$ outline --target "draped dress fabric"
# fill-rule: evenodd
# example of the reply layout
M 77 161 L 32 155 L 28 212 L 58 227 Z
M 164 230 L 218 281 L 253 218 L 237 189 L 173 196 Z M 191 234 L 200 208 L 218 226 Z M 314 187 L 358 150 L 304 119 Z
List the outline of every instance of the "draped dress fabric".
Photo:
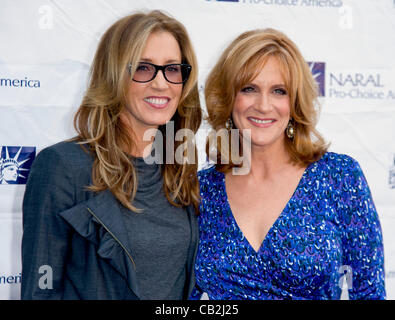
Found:
M 200 189 L 202 198 L 199 217 L 200 241 L 195 268 L 196 276 L 196 285 L 190 299 L 199 299 L 205 291 L 212 300 L 238 299 L 340 299 L 342 282 L 348 282 L 350 299 L 385 299 L 384 270 L 384 260 L 381 227 L 368 185 L 358 162 L 346 155 L 327 152 L 317 161 L 309 165 L 304 172 L 294 193 L 277 219 L 271 227 L 257 252 L 253 248 L 243 234 L 234 218 L 227 198 L 224 174 L 212 167 L 199 172 Z

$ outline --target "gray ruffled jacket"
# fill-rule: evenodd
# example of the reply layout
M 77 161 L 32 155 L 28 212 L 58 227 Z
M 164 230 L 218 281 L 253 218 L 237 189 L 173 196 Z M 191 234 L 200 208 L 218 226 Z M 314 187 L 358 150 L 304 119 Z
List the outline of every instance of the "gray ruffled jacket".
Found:
M 85 189 L 91 182 L 92 157 L 74 142 L 61 142 L 41 151 L 33 163 L 26 187 L 23 205 L 22 274 L 21 299 L 139 299 L 135 268 L 128 241 L 128 234 L 122 219 L 122 204 L 107 190 L 96 194 Z M 194 285 L 194 264 L 198 241 L 198 232 L 197 219 L 192 206 L 186 208 L 190 221 L 192 238 L 187 263 L 187 283 L 185 287 L 184 299 L 188 298 Z

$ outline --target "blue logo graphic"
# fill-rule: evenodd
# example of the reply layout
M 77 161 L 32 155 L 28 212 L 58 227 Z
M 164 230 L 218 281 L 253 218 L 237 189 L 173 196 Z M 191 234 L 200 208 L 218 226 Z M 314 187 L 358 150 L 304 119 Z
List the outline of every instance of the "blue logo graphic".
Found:
M 318 84 L 319 86 L 319 96 L 325 96 L 325 62 L 308 62 L 313 77 Z
M 395 188 L 395 153 L 393 156 L 393 163 L 391 167 L 390 166 L 389 175 L 389 182 L 388 180 L 390 188 L 393 189 Z
M 1 146 L 0 155 L 0 184 L 26 184 L 26 183 L 31 166 L 36 155 L 36 147 L 9 146 Z

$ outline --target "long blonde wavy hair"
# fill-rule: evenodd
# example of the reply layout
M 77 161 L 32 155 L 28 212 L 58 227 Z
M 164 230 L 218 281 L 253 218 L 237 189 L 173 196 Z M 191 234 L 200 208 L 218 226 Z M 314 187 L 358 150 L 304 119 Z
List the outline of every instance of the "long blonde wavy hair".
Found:
M 290 112 L 296 134 L 292 140 L 287 138 L 285 146 L 293 164 L 304 166 L 317 160 L 326 152 L 328 145 L 315 127 L 318 120 L 319 111 L 317 107 L 318 87 L 307 64 L 296 45 L 283 33 L 271 28 L 247 31 L 241 34 L 227 47 L 208 76 L 205 87 L 205 97 L 209 123 L 216 131 L 226 127 L 226 122 L 231 116 L 236 95 L 240 90 L 258 75 L 270 55 L 276 57 L 279 62 L 290 99 L 291 108 Z M 230 160 L 227 164 L 221 163 L 223 149 L 231 154 L 232 150 L 220 147 L 222 141 L 218 141 L 216 166 L 219 171 L 228 172 L 231 168 L 241 166 L 235 164 Z M 207 141 L 206 150 L 209 157 L 211 146 Z M 232 159 L 228 154 L 224 154 L 223 159 Z M 228 145 L 231 146 L 231 142 L 227 141 Z
M 81 144 L 89 146 L 89 150 L 94 157 L 94 161 L 92 169 L 92 183 L 87 189 L 97 192 L 109 189 L 123 206 L 135 212 L 141 211 L 132 204 L 137 190 L 137 172 L 126 150 L 132 150 L 135 144 L 130 134 L 130 128 L 126 128 L 120 117 L 126 105 L 126 97 L 131 76 L 128 69 L 129 64 L 137 66 L 142 52 L 149 35 L 155 32 L 164 31 L 171 33 L 179 43 L 182 56 L 182 62 L 190 64 L 192 69 L 188 79 L 183 85 L 182 93 L 177 110 L 172 119 L 175 130 L 187 128 L 196 133 L 201 123 L 201 110 L 197 82 L 198 73 L 197 68 L 197 62 L 191 42 L 183 25 L 175 19 L 160 11 L 156 10 L 147 13 L 138 12 L 125 17 L 117 21 L 105 32 L 100 41 L 91 67 L 88 87 L 81 104 L 74 118 L 74 125 L 79 135 L 75 138 Z M 197 177 L 197 164 L 185 163 L 175 163 L 162 165 L 163 187 L 168 201 L 175 206 L 186 206 L 193 205 L 197 213 L 199 198 L 199 189 Z M 173 150 L 164 150 L 173 153 L 183 141 L 175 141 Z M 164 125 L 158 128 L 165 135 Z M 193 144 L 194 153 L 197 147 Z

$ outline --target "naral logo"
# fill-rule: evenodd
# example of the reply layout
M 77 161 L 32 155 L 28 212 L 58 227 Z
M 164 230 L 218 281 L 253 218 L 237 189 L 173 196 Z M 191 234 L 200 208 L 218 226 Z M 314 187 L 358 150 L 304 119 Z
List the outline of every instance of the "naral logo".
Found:
M 211 1 L 224 2 L 239 2 L 239 0 L 205 0 L 207 1 Z
M 9 146 L 2 146 L 0 156 L 0 184 L 26 184 L 27 178 L 32 164 L 36 154 L 36 147 Z
M 395 153 L 393 156 L 393 162 L 389 170 L 389 184 L 390 188 L 395 189 Z
M 330 72 L 328 78 L 328 84 L 329 88 L 328 93 L 328 98 L 338 98 L 342 99 L 346 98 L 357 99 L 371 99 L 382 100 L 386 99 L 391 100 L 395 100 L 395 90 L 387 85 L 383 79 L 388 79 L 392 77 L 391 72 L 383 72 L 382 70 L 378 70 L 378 72 L 371 70 L 366 70 L 358 72 Z
M 325 96 L 325 62 L 308 62 L 313 77 L 318 84 L 319 86 L 319 96 Z

